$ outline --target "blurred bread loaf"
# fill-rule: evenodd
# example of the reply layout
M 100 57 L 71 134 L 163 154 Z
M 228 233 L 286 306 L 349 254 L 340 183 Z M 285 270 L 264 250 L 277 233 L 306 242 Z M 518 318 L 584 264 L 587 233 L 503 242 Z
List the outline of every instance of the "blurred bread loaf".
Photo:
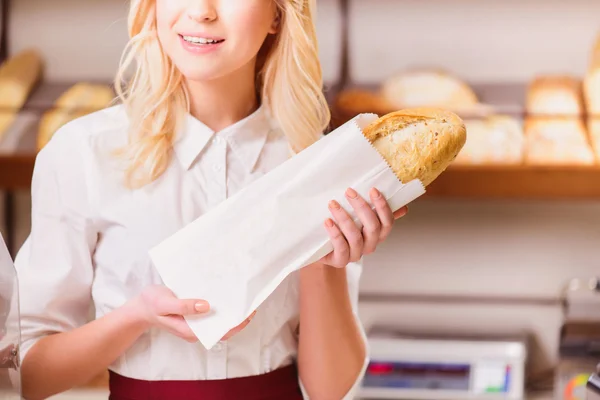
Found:
M 528 115 L 533 116 L 569 116 L 574 117 L 583 116 L 584 110 L 582 88 L 582 83 L 580 79 L 569 76 L 548 76 L 538 76 L 531 81 L 526 93 L 526 110 Z
M 35 50 L 25 50 L 7 59 L 0 67 L 0 140 L 13 123 L 18 113 L 23 107 L 37 84 L 43 75 L 43 61 L 40 53 Z
M 524 137 L 522 125 L 518 120 L 509 116 L 503 116 L 499 115 L 481 119 L 464 120 L 467 132 L 467 142 L 455 161 L 455 164 L 466 165 L 515 165 L 523 163 L 524 155 Z
M 463 121 L 455 114 L 444 110 L 433 108 L 415 108 L 402 110 L 387 114 L 372 123 L 363 130 L 363 134 L 387 162 L 401 182 L 407 183 L 417 178 L 426 186 L 435 180 L 450 164 L 456 157 L 464 146 L 466 139 L 466 130 Z
M 584 96 L 587 114 L 592 115 L 596 118 L 600 118 L 600 35 L 598 35 L 591 57 L 590 63 L 584 78 L 583 87 Z
M 595 163 L 595 158 L 588 140 L 586 127 L 581 118 L 528 118 L 525 124 L 526 148 L 526 163 L 530 165 L 590 165 Z
M 600 118 L 594 117 L 589 117 L 587 127 L 588 133 L 592 148 L 597 162 L 600 162 Z
M 353 116 L 362 113 L 374 113 L 380 115 L 386 114 L 393 111 L 395 109 L 378 93 L 360 89 L 348 89 L 340 92 L 336 99 L 336 107 Z
M 382 97 L 395 108 L 436 107 L 455 110 L 460 109 L 469 109 L 478 105 L 478 98 L 472 89 L 464 82 L 446 72 L 438 70 L 414 70 L 397 73 L 385 80 L 381 87 Z
M 105 85 L 82 83 L 78 83 L 73 86 L 63 93 L 56 101 L 53 109 L 45 113 L 40 122 L 38 137 L 38 149 L 42 149 L 47 144 L 58 129 L 68 122 L 82 116 L 102 109 L 108 107 L 114 98 L 114 93 L 111 87 Z

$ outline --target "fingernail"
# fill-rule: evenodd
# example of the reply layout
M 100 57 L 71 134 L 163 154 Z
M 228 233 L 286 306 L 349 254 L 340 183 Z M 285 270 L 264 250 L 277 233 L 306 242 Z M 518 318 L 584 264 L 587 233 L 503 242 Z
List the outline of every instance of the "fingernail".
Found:
M 352 199 L 354 199 L 358 198 L 358 194 L 354 189 L 350 188 L 348 188 L 346 192 L 346 196 L 347 196 Z
M 341 207 L 339 203 L 336 201 L 334 200 L 329 203 L 329 207 L 333 209 L 339 210 Z
M 379 198 L 381 197 L 381 193 L 375 188 L 372 188 L 370 192 L 371 196 L 375 198 Z
M 201 312 L 205 312 L 209 310 L 209 304 L 205 302 L 199 302 L 195 304 L 195 307 L 196 311 Z
M 408 208 L 406 207 L 404 207 L 400 209 L 395 213 L 395 217 L 397 218 L 400 218 L 406 215 L 408 211 Z
M 327 219 L 325 222 L 326 226 L 330 228 L 334 226 L 334 224 L 332 220 L 331 219 Z

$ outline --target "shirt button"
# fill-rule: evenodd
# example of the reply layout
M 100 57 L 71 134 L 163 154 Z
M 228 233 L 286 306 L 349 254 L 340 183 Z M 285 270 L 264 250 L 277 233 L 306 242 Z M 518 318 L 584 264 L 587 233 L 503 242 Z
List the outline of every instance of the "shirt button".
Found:
M 217 351 L 221 351 L 223 346 L 221 343 L 217 343 L 213 346 L 213 350 L 219 352 Z
M 222 167 L 219 165 L 215 164 L 214 166 L 213 164 L 213 169 L 216 173 L 217 172 L 221 171 Z

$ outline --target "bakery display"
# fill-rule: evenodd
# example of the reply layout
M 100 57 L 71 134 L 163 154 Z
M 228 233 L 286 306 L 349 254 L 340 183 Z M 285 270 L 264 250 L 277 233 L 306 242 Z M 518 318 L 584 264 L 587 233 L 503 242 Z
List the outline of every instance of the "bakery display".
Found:
M 111 87 L 107 85 L 79 83 L 73 86 L 66 91 L 57 99 L 53 108 L 45 113 L 42 117 L 40 123 L 37 142 L 38 150 L 45 146 L 59 128 L 68 122 L 89 113 L 100 110 L 109 106 L 115 97 L 114 93 Z
M 526 113 L 531 116 L 561 116 L 578 117 L 583 115 L 584 111 L 582 88 L 582 84 L 581 79 L 570 76 L 555 75 L 543 75 L 534 78 L 530 83 L 527 89 L 526 98 Z
M 433 108 L 416 108 L 402 110 L 384 115 L 363 129 L 363 134 L 387 162 L 400 181 L 406 183 L 418 178 L 426 186 L 432 182 L 446 169 L 459 153 L 466 141 L 466 131 L 464 123 L 456 114 L 444 110 Z
M 527 150 L 525 160 L 527 165 L 591 165 L 595 163 L 595 158 L 588 139 L 587 130 L 582 119 L 578 118 L 556 118 L 528 118 L 525 123 L 525 133 Z
M 475 119 L 465 120 L 465 124 L 467 132 L 467 140 L 463 149 L 453 163 L 459 165 L 517 165 L 523 163 L 525 142 L 522 125 L 520 121 L 510 116 L 498 115 L 482 119 Z
M 40 54 L 34 50 L 25 50 L 8 58 L 5 62 L 0 65 L 0 140 L 14 122 L 19 112 L 25 104 L 33 90 L 43 75 L 43 60 Z

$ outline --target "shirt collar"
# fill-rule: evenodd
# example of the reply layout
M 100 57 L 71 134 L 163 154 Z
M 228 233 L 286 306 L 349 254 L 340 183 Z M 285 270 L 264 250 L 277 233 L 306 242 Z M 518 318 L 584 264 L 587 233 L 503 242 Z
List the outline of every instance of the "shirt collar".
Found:
M 188 170 L 192 166 L 209 142 L 218 136 L 226 140 L 235 154 L 249 171 L 253 171 L 271 129 L 270 120 L 265 105 L 261 105 L 254 113 L 219 132 L 215 132 L 199 120 L 188 113 L 185 126 L 173 145 L 175 154 L 184 169 Z

